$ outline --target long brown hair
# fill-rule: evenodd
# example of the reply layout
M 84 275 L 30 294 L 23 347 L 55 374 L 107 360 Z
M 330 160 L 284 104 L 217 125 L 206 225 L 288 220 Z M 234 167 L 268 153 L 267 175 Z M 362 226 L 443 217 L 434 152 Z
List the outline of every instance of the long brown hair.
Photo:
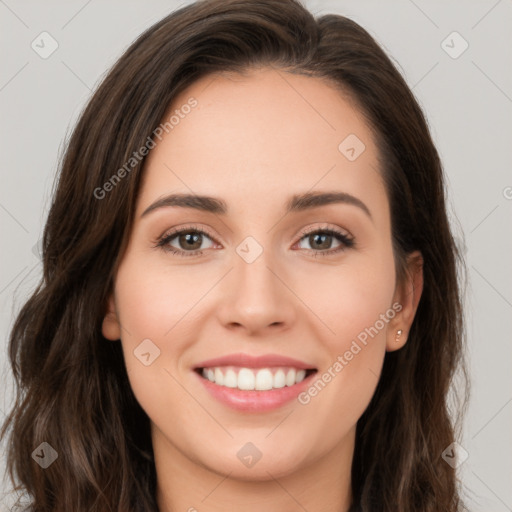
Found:
M 381 166 L 391 208 L 393 245 L 400 278 L 407 254 L 418 249 L 423 255 L 424 290 L 406 345 L 400 350 L 386 354 L 382 375 L 371 403 L 358 422 L 352 472 L 353 510 L 399 512 L 454 512 L 462 508 L 456 471 L 442 459 L 442 452 L 456 439 L 457 415 L 464 407 L 450 408 L 449 392 L 458 368 L 465 377 L 463 350 L 464 332 L 458 254 L 447 218 L 442 166 L 422 111 L 402 76 L 372 37 L 353 20 L 334 14 L 315 18 L 296 0 L 206 0 L 178 9 L 143 33 L 126 51 L 103 80 L 85 108 L 67 144 L 43 238 L 43 278 L 19 313 L 9 338 L 9 357 L 16 384 L 16 401 L 0 432 L 1 439 L 9 432 L 7 457 L 10 480 L 32 498 L 31 512 L 156 511 L 156 477 L 148 418 L 131 392 L 120 344 L 108 341 L 101 335 L 101 323 L 117 267 L 129 235 L 145 158 L 132 162 L 120 180 L 111 179 L 154 135 L 175 96 L 202 76 L 221 71 L 243 72 L 256 64 L 325 79 L 353 98 L 376 135 Z M 32 452 L 45 441 L 59 453 L 57 461 L 44 470 L 33 461 Z

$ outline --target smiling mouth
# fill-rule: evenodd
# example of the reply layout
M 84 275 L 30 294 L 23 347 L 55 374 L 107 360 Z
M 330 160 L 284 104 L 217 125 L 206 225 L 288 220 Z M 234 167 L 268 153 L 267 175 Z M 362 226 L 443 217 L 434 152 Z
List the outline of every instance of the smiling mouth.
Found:
M 216 367 L 210 367 L 196 368 L 195 371 L 203 378 L 221 387 L 243 390 L 244 391 L 266 391 L 288 387 L 298 384 L 311 375 L 318 371 L 315 369 L 302 369 L 291 367 L 279 367 L 251 368 L 231 366 L 218 366 Z

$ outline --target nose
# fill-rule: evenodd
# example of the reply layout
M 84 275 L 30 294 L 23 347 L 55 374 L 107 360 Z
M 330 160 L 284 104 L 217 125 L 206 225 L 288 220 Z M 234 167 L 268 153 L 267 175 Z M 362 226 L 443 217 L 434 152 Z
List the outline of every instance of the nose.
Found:
M 275 260 L 270 257 L 270 251 L 264 250 L 260 256 L 250 264 L 237 254 L 234 255 L 233 263 L 234 267 L 222 282 L 221 296 L 217 314 L 220 321 L 227 329 L 244 331 L 246 335 L 255 335 L 269 331 L 275 332 L 289 329 L 296 319 L 298 302 L 293 293 L 293 283 L 287 282 L 286 272 Z

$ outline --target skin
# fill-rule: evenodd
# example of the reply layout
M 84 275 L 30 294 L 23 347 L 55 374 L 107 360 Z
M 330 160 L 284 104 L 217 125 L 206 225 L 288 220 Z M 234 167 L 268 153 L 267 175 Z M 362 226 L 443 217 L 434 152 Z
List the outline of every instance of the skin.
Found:
M 386 351 L 399 350 L 406 342 L 422 290 L 422 272 L 411 270 L 404 282 L 397 282 L 391 240 L 390 210 L 377 159 L 377 148 L 364 117 L 341 92 L 322 80 L 268 68 L 256 68 L 244 76 L 223 74 L 200 79 L 177 97 L 172 108 L 180 108 L 192 95 L 199 103 L 148 155 L 129 243 L 118 270 L 102 329 L 106 339 L 121 340 L 132 390 L 151 421 L 158 482 L 157 498 L 161 512 L 243 510 L 247 512 L 347 511 L 351 502 L 350 477 L 357 421 L 367 407 L 377 385 Z M 211 398 L 191 369 L 202 360 L 240 352 L 256 355 L 272 353 L 300 359 L 325 372 L 350 348 L 353 340 L 397 303 L 403 307 L 306 406 L 294 400 L 277 410 L 261 413 L 240 413 Z M 314 191 L 345 191 L 365 203 L 372 217 L 353 204 L 331 204 L 304 211 L 285 214 L 285 205 L 291 195 Z M 171 205 L 140 216 L 153 202 L 173 192 L 221 197 L 229 206 L 226 216 Z M 156 246 L 157 239 L 174 227 L 201 228 L 210 234 L 202 239 L 202 254 L 181 257 Z M 341 246 L 337 238 L 327 238 L 325 249 L 302 232 L 328 227 L 352 236 L 356 245 L 323 256 Z M 367 147 L 355 161 L 349 161 L 337 148 L 349 134 L 355 134 Z M 132 354 L 141 341 L 148 338 L 160 349 L 160 356 L 146 367 Z M 254 238 L 264 251 L 253 263 L 247 263 L 235 250 L 248 235 Z M 241 463 L 236 452 L 251 441 L 263 455 L 251 469 Z M 177 236 L 171 243 L 175 249 L 188 250 Z M 404 331 L 396 342 L 397 329 Z

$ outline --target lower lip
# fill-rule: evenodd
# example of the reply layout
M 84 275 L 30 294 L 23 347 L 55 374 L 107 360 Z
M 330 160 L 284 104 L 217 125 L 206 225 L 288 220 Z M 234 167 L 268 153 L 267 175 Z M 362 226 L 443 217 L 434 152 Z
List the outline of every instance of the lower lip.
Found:
M 242 390 L 218 385 L 203 377 L 196 372 L 194 372 L 211 395 L 222 403 L 236 410 L 246 412 L 264 412 L 273 410 L 283 406 L 297 397 L 304 389 L 308 387 L 312 378 L 317 373 L 315 372 L 309 375 L 301 382 L 292 386 L 262 391 L 250 390 Z

